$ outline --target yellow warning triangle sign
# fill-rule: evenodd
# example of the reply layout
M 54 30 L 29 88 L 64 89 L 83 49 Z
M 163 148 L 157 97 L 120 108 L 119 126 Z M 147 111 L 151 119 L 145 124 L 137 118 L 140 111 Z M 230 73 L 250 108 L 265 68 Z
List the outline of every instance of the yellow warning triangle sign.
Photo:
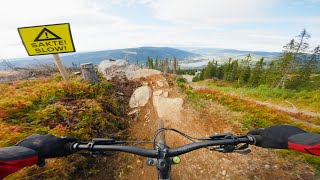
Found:
M 61 38 L 57 35 L 48 29 L 46 28 L 44 28 L 35 39 L 34 41 L 41 41 L 54 40 L 58 40 L 63 39 Z

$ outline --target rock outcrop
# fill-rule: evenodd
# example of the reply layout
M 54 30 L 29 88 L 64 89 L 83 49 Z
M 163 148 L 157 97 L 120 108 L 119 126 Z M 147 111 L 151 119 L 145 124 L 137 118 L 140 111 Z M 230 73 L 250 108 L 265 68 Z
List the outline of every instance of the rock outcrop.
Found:
M 157 70 L 149 69 L 142 69 L 136 65 L 130 64 L 125 60 L 104 60 L 99 64 L 98 69 L 101 73 L 103 73 L 107 80 L 110 80 L 115 77 L 120 78 L 124 78 L 130 80 L 138 79 L 142 77 L 147 77 L 152 75 L 161 74 L 161 72 Z
M 181 98 L 170 98 L 158 96 L 153 96 L 153 104 L 158 114 L 158 116 L 159 118 L 170 117 L 183 109 L 183 99 Z

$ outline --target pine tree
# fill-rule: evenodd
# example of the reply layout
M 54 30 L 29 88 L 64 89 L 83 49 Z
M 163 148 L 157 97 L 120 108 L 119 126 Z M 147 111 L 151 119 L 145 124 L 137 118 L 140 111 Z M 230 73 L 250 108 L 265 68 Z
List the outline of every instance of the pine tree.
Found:
M 280 62 L 281 70 L 280 72 L 283 72 L 280 79 L 277 83 L 273 83 L 275 87 L 281 87 L 279 86 L 285 87 L 285 83 L 287 82 L 289 73 L 292 71 L 295 66 L 297 62 L 297 58 L 300 56 L 303 56 L 303 52 L 309 47 L 309 44 L 305 41 L 310 38 L 310 34 L 304 29 L 303 30 L 298 37 L 298 42 L 294 42 L 296 41 L 294 39 L 289 42 L 285 47 L 284 45 L 284 50 L 282 58 Z
M 153 69 L 154 69 L 154 67 L 153 58 L 150 58 L 150 68 Z
M 223 72 L 224 76 L 223 75 L 224 80 L 229 81 L 230 81 L 231 71 L 232 71 L 231 66 L 232 59 L 230 57 L 229 60 L 224 64 L 223 68 Z
M 214 77 L 217 78 L 218 78 L 218 61 L 217 61 L 213 64 L 215 64 L 214 67 Z
M 257 62 L 256 62 L 255 66 L 252 71 L 250 77 L 248 81 L 249 86 L 252 87 L 256 87 L 260 85 L 262 76 L 263 76 L 264 72 L 264 68 L 263 68 L 265 64 L 264 62 L 264 58 L 262 58 Z
M 237 85 L 239 87 L 241 87 L 247 83 L 251 73 L 251 67 L 250 69 L 251 62 L 252 58 L 251 60 L 251 56 L 252 55 L 248 54 L 245 59 L 241 60 L 241 62 L 239 68 L 238 82 Z
M 149 58 L 148 56 L 146 63 L 146 68 L 150 67 L 149 66 Z
M 303 66 L 298 70 L 297 75 L 293 77 L 291 81 L 290 80 L 287 87 L 291 89 L 297 89 L 303 87 L 304 84 L 308 83 L 311 77 L 311 73 L 315 71 L 317 69 L 317 65 L 319 62 L 320 48 L 318 45 L 312 52 L 312 54 L 307 56 L 304 58 L 304 62 L 302 62 Z
M 204 80 L 204 75 L 205 67 L 204 70 L 203 68 L 199 74 L 199 80 Z
M 156 56 L 155 63 L 155 69 L 157 69 L 158 71 L 159 67 L 158 56 L 157 58 Z
M 269 86 L 269 87 L 273 87 L 273 83 L 277 81 L 276 80 L 278 77 L 279 71 L 279 67 L 278 69 L 276 60 L 272 60 L 261 77 L 261 81 L 260 79 L 261 84 L 265 84 Z
M 209 79 L 213 78 L 213 71 L 214 67 L 211 61 L 209 61 L 207 66 L 204 71 L 204 76 L 203 74 L 204 78 L 205 79 Z
M 217 78 L 222 80 L 223 78 L 224 80 L 224 69 L 223 65 L 219 67 L 218 66 L 217 73 Z
M 176 74 L 177 74 L 177 62 L 176 57 L 174 57 L 173 64 L 173 73 Z
M 168 58 L 167 58 L 164 60 L 163 71 L 165 75 L 169 72 L 168 69 L 169 69 L 168 64 Z
M 230 70 L 231 72 L 230 71 L 229 81 L 232 82 L 233 82 L 238 79 L 238 60 L 233 60 L 231 64 Z

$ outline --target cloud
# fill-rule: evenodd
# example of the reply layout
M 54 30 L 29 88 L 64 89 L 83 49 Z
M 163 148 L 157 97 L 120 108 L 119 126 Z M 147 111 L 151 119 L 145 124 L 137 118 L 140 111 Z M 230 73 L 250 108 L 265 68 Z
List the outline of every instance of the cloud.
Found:
M 262 0 L 224 0 L 222 1 L 212 0 L 156 0 L 151 3 L 152 8 L 155 10 L 155 16 L 162 20 L 166 20 L 184 24 L 203 25 L 220 25 L 234 23 L 248 22 L 264 13 L 267 8 L 272 6 L 275 2 L 275 0 L 264 1 Z
M 319 42 L 319 30 L 319 16 L 308 17 L 300 16 L 284 16 L 272 17 L 266 11 L 276 5 L 278 0 L 265 1 L 261 0 L 225 0 L 221 1 L 213 0 L 94 0 L 57 0 L 53 1 L 33 0 L 24 1 L 16 0 L 4 1 L 0 7 L 0 57 L 12 57 L 27 56 L 17 31 L 17 27 L 61 23 L 69 22 L 77 51 L 88 51 L 143 46 L 186 46 L 234 48 L 236 49 L 280 51 L 285 43 L 299 33 L 301 23 L 313 34 L 312 41 Z M 135 9 L 140 9 L 147 8 L 147 22 L 142 15 L 138 23 L 131 18 L 129 13 L 135 13 Z M 283 23 L 283 27 L 289 24 L 300 24 L 280 29 L 275 24 Z M 132 12 L 126 13 L 118 12 L 114 14 L 115 9 L 122 11 L 121 7 Z M 255 23 L 265 23 L 267 30 Z M 251 27 L 245 27 L 244 23 L 250 23 Z M 242 27 L 233 28 L 234 23 Z

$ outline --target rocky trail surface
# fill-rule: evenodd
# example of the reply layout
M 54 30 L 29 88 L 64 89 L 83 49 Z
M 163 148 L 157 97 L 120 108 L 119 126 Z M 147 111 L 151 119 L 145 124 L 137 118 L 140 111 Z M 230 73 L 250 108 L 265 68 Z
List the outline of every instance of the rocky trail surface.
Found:
M 207 108 L 196 110 L 187 102 L 185 97 L 174 85 L 172 78 L 169 76 L 164 76 L 160 73 L 156 72 L 148 72 L 147 74 L 145 69 L 142 77 L 136 76 L 131 79 L 142 84 L 133 93 L 130 100 L 128 114 L 131 117 L 128 134 L 129 139 L 136 140 L 151 140 L 156 129 L 157 120 L 161 117 L 164 121 L 164 126 L 177 129 L 193 137 L 202 137 L 217 133 L 231 132 L 238 135 L 246 133 L 241 130 L 241 125 L 232 120 L 241 118 L 244 115 L 240 112 L 234 112 L 221 105 L 214 102 L 202 101 Z M 206 149 L 200 149 L 181 156 L 182 161 L 179 165 L 174 165 L 171 173 L 172 179 L 313 179 L 315 170 L 302 160 L 298 158 L 292 159 L 286 159 L 275 151 L 250 146 L 252 152 L 247 155 L 232 153 L 227 154 L 210 151 Z M 118 157 L 118 172 L 116 178 L 123 179 L 157 179 L 157 173 L 155 167 L 146 166 L 146 158 L 135 155 L 121 153 Z M 181 146 L 191 142 L 178 134 L 166 132 L 166 136 L 167 144 L 172 148 Z M 139 145 L 145 148 L 153 148 L 150 144 Z M 112 73 L 118 71 L 113 69 Z M 139 74 L 138 71 L 133 74 Z M 123 75 L 127 74 L 119 72 Z

